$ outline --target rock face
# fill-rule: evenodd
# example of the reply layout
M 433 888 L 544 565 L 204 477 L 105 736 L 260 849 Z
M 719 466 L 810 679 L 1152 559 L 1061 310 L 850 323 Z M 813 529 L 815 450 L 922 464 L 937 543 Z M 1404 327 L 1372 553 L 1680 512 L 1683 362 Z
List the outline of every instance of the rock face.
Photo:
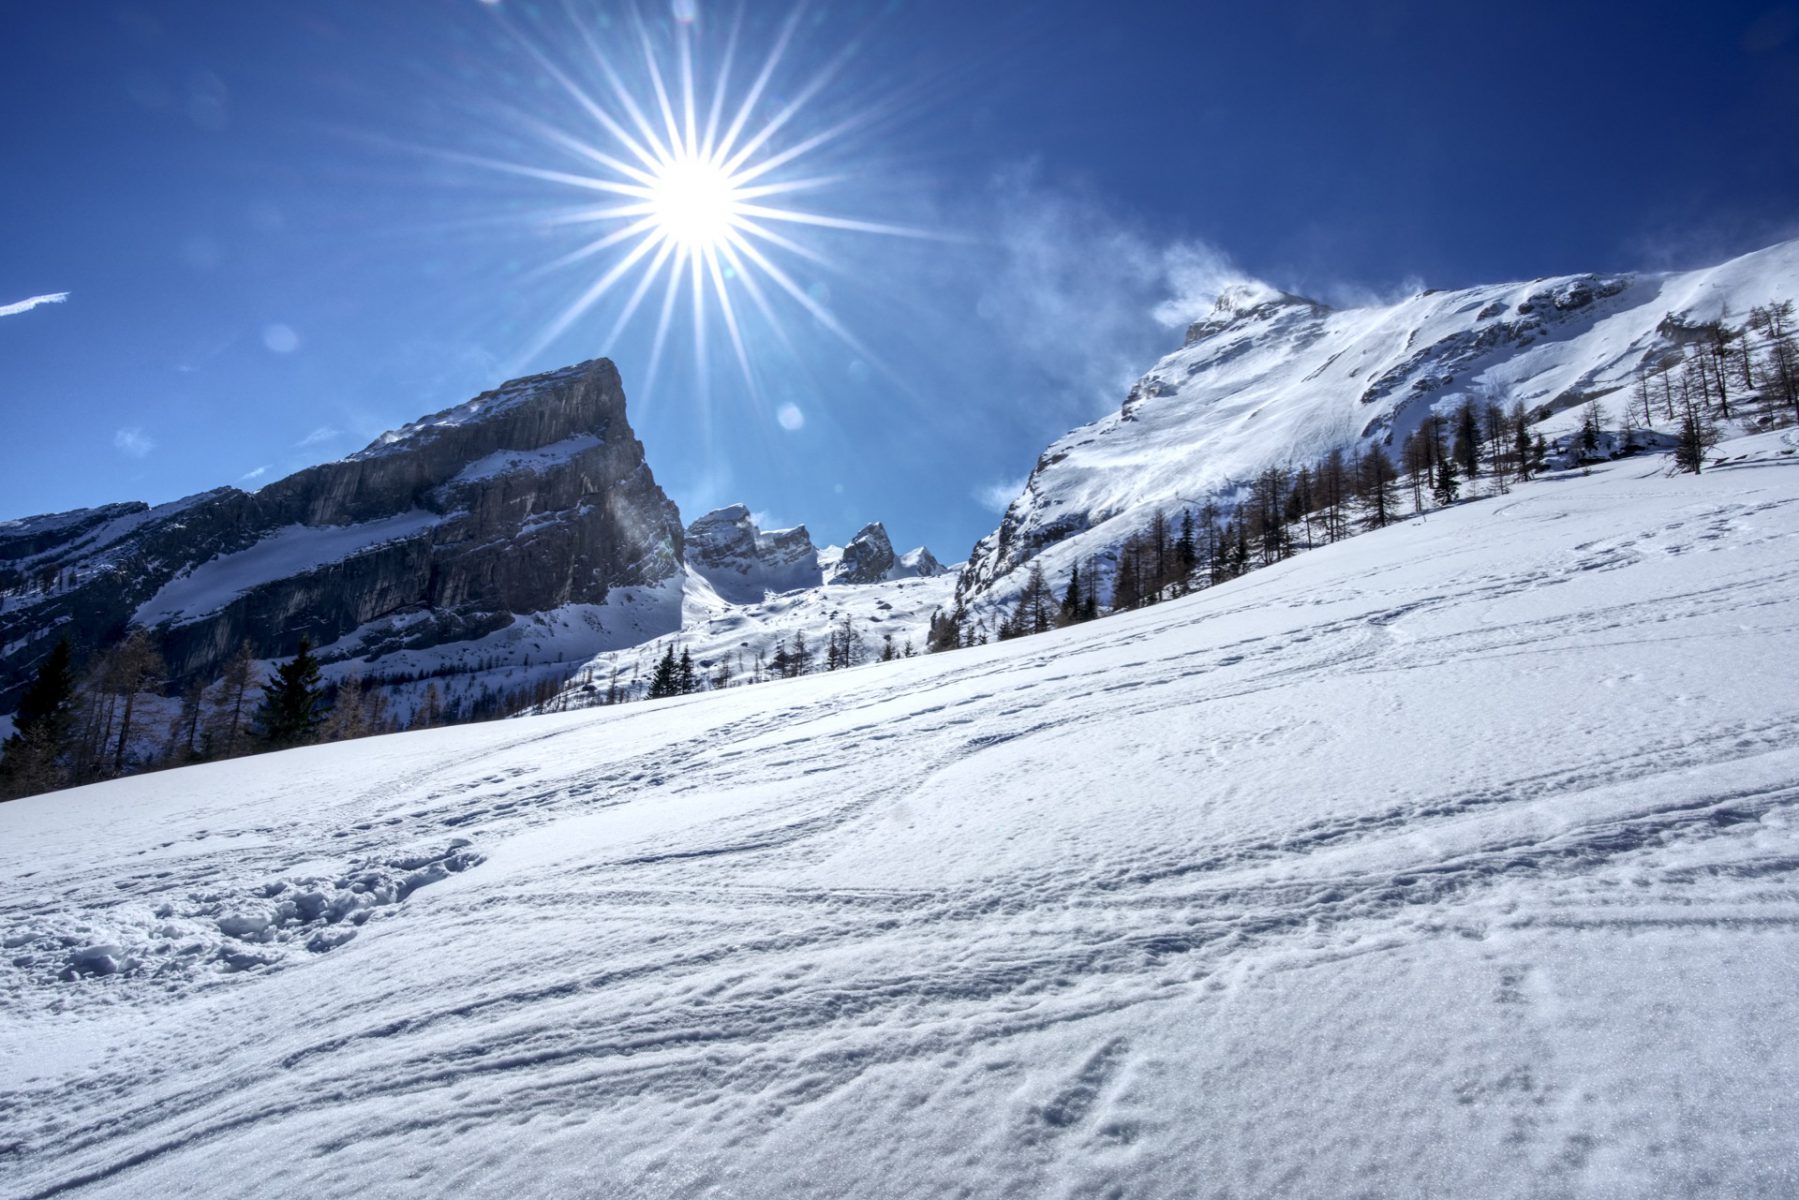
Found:
M 656 483 L 626 418 L 624 393 L 612 362 L 597 360 L 519 380 L 385 435 L 356 455 L 301 471 L 251 494 L 228 487 L 160 507 L 126 504 L 0 524 L 0 711 L 9 711 L 54 634 L 68 633 L 84 657 L 104 648 L 136 623 L 154 630 L 174 681 L 211 678 L 241 640 L 260 658 L 287 655 L 302 635 L 323 646 L 363 629 L 365 649 L 418 648 L 482 636 L 527 615 L 569 604 L 601 604 L 614 587 L 656 584 L 678 573 L 684 545 L 678 512 Z
M 819 586 L 821 579 L 818 554 L 805 525 L 783 530 L 759 531 L 745 505 L 735 504 L 708 513 L 695 520 L 686 530 L 686 562 L 704 576 L 721 597 L 736 603 L 752 603 L 762 600 L 767 592 L 782 592 Z

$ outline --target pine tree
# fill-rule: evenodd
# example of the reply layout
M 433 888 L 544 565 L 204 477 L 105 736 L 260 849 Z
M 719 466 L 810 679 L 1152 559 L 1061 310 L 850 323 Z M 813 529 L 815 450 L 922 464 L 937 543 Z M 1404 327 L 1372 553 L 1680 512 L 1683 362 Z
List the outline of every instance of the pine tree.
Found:
M 1682 414 L 1673 456 L 1676 469 L 1697 475 L 1702 472 L 1705 454 L 1717 443 L 1719 436 L 1717 429 L 1703 409 L 1689 403 Z
M 168 763 L 176 766 L 195 761 L 203 757 L 200 742 L 200 727 L 204 709 L 205 685 L 203 680 L 194 680 L 183 690 L 181 708 L 170 729 L 169 743 L 165 756 Z
M 68 748 L 75 716 L 75 691 L 71 645 L 66 637 L 59 640 L 40 664 L 32 682 L 23 694 L 14 717 L 14 731 L 0 746 L 0 799 L 54 790 L 66 779 L 60 760 Z
M 313 740 L 324 718 L 325 696 L 318 660 L 313 656 L 309 639 L 302 637 L 293 659 L 277 667 L 273 678 L 263 685 L 263 696 L 256 715 L 256 724 L 263 741 L 271 748 L 282 748 L 306 744 Z
M 1083 618 L 1084 600 L 1080 568 L 1078 562 L 1073 569 L 1058 610 L 1058 624 L 1065 626 L 1079 623 Z
M 690 694 L 696 691 L 699 686 L 694 664 L 688 649 L 683 648 L 677 669 L 676 682 L 678 694 Z
M 1472 480 L 1479 474 L 1481 437 L 1477 410 L 1473 399 L 1467 399 L 1457 409 L 1452 420 L 1454 425 L 1452 455 L 1463 476 Z
M 1033 562 L 1010 619 L 1013 637 L 1044 633 L 1054 626 L 1055 605 L 1051 591 L 1046 581 L 1040 564 Z
M 1583 411 L 1582 424 L 1579 436 L 1580 457 L 1584 459 L 1597 454 L 1601 434 L 1608 417 L 1599 401 L 1595 399 L 1588 403 Z
M 679 694 L 679 665 L 674 653 L 674 645 L 672 641 L 665 649 L 665 653 L 655 669 L 648 693 L 648 699 L 661 699 Z
M 1521 479 L 1528 479 L 1539 470 L 1539 463 L 1533 453 L 1529 420 L 1521 402 L 1515 402 L 1510 414 L 1510 421 L 1513 434 L 1513 450 L 1518 474 Z
M 1445 456 L 1438 464 L 1435 480 L 1433 484 L 1433 499 L 1438 506 L 1449 506 L 1457 501 L 1459 493 L 1459 478 L 1457 472 L 1457 459 L 1453 456 Z
M 947 614 L 934 611 L 931 618 L 926 641 L 926 653 L 937 653 L 959 648 L 962 643 L 962 627 L 968 617 L 965 608 L 958 602 L 954 610 Z
M 1174 546 L 1174 573 L 1176 585 L 1180 594 L 1185 594 L 1190 588 L 1198 558 L 1193 510 L 1183 509 L 1179 535 Z
M 1113 580 L 1111 608 L 1114 613 L 1139 607 L 1142 599 L 1134 553 L 1129 552 L 1128 548 L 1120 553 Z
M 812 653 L 805 638 L 803 630 L 795 630 L 788 654 L 788 671 L 793 677 L 803 676 L 812 670 Z

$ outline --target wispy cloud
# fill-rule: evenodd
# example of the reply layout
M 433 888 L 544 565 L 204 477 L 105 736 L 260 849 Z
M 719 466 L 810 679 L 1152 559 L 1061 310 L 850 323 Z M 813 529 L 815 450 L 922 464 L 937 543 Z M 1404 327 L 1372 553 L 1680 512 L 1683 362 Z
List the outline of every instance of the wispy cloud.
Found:
M 0 317 L 15 315 L 26 312 L 41 305 L 63 303 L 72 293 L 60 292 L 36 296 L 12 303 L 0 306 Z
M 118 429 L 113 436 L 113 443 L 116 449 L 129 456 L 142 459 L 155 449 L 157 443 L 140 427 L 127 427 Z
M 341 431 L 333 427 L 327 426 L 320 426 L 309 433 L 294 445 L 301 448 L 314 446 L 341 437 Z
M 1000 480 L 978 487 L 973 494 L 975 500 L 984 507 L 996 513 L 1004 513 L 1011 503 L 1024 489 L 1028 477 L 1021 477 L 1013 480 Z
M 262 477 L 270 470 L 271 464 L 264 464 L 247 472 L 240 476 L 238 482 L 242 482 L 253 481 Z
M 1180 344 L 1170 333 L 1207 312 L 1222 288 L 1248 279 L 1223 252 L 1197 240 L 1162 241 L 1117 216 L 1113 207 L 1086 189 L 1047 183 L 1034 167 L 1011 168 L 995 179 L 992 195 L 998 261 L 990 267 L 977 310 L 1003 342 L 1005 355 L 1025 365 L 1054 391 L 1050 396 L 1034 389 L 1034 404 L 1051 398 L 1070 420 L 1085 420 L 1119 403 L 1130 386 L 1156 359 Z

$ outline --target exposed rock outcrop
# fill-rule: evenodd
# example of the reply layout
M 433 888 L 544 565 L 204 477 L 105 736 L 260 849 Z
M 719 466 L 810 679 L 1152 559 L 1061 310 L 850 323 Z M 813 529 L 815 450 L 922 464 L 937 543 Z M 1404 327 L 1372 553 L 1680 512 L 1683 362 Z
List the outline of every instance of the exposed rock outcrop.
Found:
M 881 522 L 873 522 L 864 526 L 845 546 L 841 556 L 829 579 L 833 583 L 871 583 L 887 579 L 897 562 L 889 536 Z
M 709 512 L 691 523 L 686 530 L 686 560 L 690 567 L 703 574 L 719 595 L 736 603 L 754 603 L 766 594 L 819 586 L 822 577 L 816 549 L 804 524 L 785 530 L 762 531 L 757 528 L 747 507 L 739 503 Z
M 174 681 L 210 677 L 245 639 L 260 658 L 286 655 L 302 635 L 325 645 L 373 622 L 397 618 L 386 648 L 427 646 L 481 636 L 528 614 L 567 604 L 601 604 L 614 587 L 657 584 L 679 571 L 684 541 L 677 510 L 656 483 L 626 418 L 624 393 L 614 365 L 603 358 L 509 384 L 390 433 L 346 459 L 303 470 L 251 494 L 229 487 L 161 507 L 119 505 L 0 525 L 0 712 L 10 708 L 54 634 L 68 633 L 84 656 L 103 648 L 136 623 L 154 629 Z

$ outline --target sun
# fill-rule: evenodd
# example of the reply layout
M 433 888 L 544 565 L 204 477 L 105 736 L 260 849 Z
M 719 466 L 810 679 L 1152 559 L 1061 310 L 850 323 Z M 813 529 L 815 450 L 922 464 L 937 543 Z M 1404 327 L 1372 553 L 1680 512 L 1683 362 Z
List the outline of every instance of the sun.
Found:
M 681 154 L 660 165 L 647 188 L 646 206 L 655 230 L 688 254 L 715 252 L 742 229 L 746 199 L 740 195 L 741 184 L 722 164 L 691 154 Z
M 837 191 L 856 188 L 857 171 L 811 166 L 884 117 L 881 107 L 833 108 L 831 120 L 821 120 L 822 94 L 845 70 L 853 46 L 827 59 L 811 77 L 783 82 L 784 68 L 791 66 L 807 6 L 798 3 L 778 27 L 759 65 L 743 63 L 739 42 L 745 6 L 725 29 L 716 62 L 703 62 L 705 21 L 698 0 L 674 0 L 673 22 L 650 22 L 630 3 L 617 21 L 574 21 L 563 41 L 576 53 L 569 67 L 494 10 L 545 79 L 573 101 L 573 125 L 511 109 L 511 118 L 565 161 L 554 166 L 449 152 L 455 160 L 576 190 L 601 200 L 553 210 L 554 228 L 595 231 L 574 248 L 531 272 L 534 277 L 578 268 L 590 272 L 575 298 L 540 330 L 522 357 L 532 358 L 607 300 L 616 315 L 600 344 L 611 347 L 638 318 L 655 322 L 644 386 L 656 378 L 672 324 L 684 318 L 693 330 L 693 361 L 704 371 L 719 329 L 752 395 L 758 386 L 744 319 L 753 314 L 777 342 L 790 347 L 788 305 L 870 362 L 878 358 L 820 301 L 820 290 L 789 273 L 795 264 L 826 273 L 839 270 L 815 235 L 860 234 L 939 239 L 941 234 L 819 209 Z

